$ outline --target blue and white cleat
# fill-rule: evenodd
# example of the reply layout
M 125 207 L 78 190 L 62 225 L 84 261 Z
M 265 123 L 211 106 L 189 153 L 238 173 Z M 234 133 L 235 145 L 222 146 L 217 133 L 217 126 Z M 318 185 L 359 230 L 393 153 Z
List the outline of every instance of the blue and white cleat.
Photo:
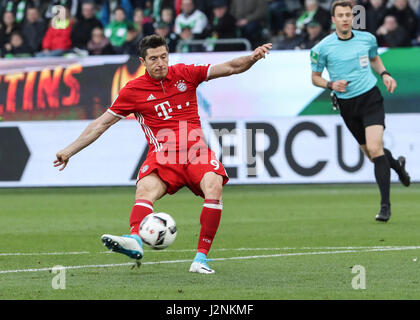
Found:
M 103 243 L 109 250 L 127 255 L 128 257 L 139 260 L 143 257 L 142 239 L 137 235 L 130 235 L 116 236 L 107 234 L 103 234 L 101 238 Z
M 193 262 L 190 267 L 189 272 L 192 272 L 204 274 L 213 274 L 216 272 L 208 266 L 207 262 L 208 260 L 206 256 L 202 253 L 197 253 L 196 257 L 194 258 Z

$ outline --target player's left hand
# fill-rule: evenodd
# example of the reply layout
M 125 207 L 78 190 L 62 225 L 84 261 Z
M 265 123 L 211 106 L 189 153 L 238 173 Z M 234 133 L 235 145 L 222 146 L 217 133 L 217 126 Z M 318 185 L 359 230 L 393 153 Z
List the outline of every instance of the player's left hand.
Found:
M 396 80 L 392 78 L 392 77 L 388 75 L 384 75 L 383 78 L 384 85 L 385 85 L 388 92 L 392 94 L 396 88 L 397 86 Z
M 54 162 L 54 167 L 58 167 L 61 166 L 61 168 L 59 168 L 59 171 L 62 171 L 66 167 L 68 162 L 70 158 L 70 155 L 66 152 L 63 150 L 61 151 L 59 151 L 56 155 L 57 159 Z
M 268 51 L 272 49 L 272 44 L 270 43 L 268 43 L 261 46 L 257 47 L 254 51 L 252 55 L 252 59 L 256 61 L 261 60 L 259 59 L 265 58 L 265 55 L 271 53 Z

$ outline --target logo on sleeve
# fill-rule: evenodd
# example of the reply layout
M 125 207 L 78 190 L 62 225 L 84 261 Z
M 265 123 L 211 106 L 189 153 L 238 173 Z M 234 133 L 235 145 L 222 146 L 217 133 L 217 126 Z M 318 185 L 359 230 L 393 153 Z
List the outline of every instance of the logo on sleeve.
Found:
M 151 93 L 147 99 L 147 101 L 148 101 L 156 99 L 154 95 L 152 94 Z
M 312 50 L 311 51 L 310 55 L 311 59 L 311 62 L 315 64 L 318 64 L 319 60 L 319 54 L 316 52 Z
M 178 80 L 175 85 L 180 92 L 185 92 L 187 89 L 187 85 L 185 84 L 185 80 Z

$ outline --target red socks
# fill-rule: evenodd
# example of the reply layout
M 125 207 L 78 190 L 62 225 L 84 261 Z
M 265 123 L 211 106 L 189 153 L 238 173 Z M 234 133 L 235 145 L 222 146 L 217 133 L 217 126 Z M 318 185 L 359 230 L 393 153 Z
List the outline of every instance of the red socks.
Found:
M 131 229 L 129 234 L 134 234 L 138 235 L 139 233 L 139 228 L 142 221 L 147 215 L 153 212 L 153 203 L 147 200 L 139 199 L 137 199 L 132 209 L 129 221 Z
M 222 208 L 222 202 L 218 200 L 205 199 L 202 211 L 200 218 L 201 227 L 197 251 L 203 253 L 207 256 L 208 250 L 209 251 L 218 228 L 221 216 Z

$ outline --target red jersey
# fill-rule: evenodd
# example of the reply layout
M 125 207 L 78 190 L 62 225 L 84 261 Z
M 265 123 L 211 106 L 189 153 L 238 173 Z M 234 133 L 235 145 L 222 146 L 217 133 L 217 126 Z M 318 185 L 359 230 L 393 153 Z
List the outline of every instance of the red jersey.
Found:
M 149 153 L 170 149 L 178 151 L 187 149 L 202 138 L 201 124 L 198 112 L 196 89 L 200 83 L 208 79 L 210 65 L 193 65 L 177 64 L 169 67 L 167 76 L 162 80 L 153 79 L 146 70 L 144 75 L 128 82 L 120 91 L 108 111 L 114 115 L 123 118 L 133 113 L 142 127 L 149 145 Z M 200 139 L 196 139 L 198 133 Z

